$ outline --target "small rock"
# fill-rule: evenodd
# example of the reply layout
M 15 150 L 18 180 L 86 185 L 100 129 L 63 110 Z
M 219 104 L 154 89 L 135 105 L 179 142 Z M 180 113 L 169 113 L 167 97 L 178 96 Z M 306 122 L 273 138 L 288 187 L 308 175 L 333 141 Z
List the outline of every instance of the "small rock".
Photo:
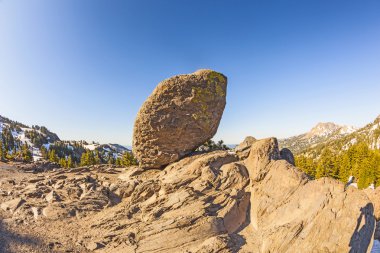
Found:
M 60 197 L 59 196 L 55 191 L 51 191 L 45 198 L 47 202 L 48 201 L 50 203 L 60 201 Z
M 54 185 L 54 189 L 62 189 L 64 187 L 65 183 L 65 181 L 64 180 L 61 180 L 57 181 L 58 182 Z
M 4 210 L 5 211 L 11 211 L 9 212 L 13 213 L 26 201 L 21 198 L 17 198 L 3 203 L 0 206 L 0 208 Z
M 280 154 L 281 158 L 287 161 L 292 165 L 295 166 L 295 159 L 292 153 L 289 149 L 285 148 L 283 148 L 282 150 L 281 148 Z
M 93 251 L 101 248 L 105 246 L 104 245 L 100 243 L 96 242 L 91 242 L 87 244 L 86 243 L 86 248 L 91 251 Z
M 33 213 L 34 219 L 35 219 L 37 220 L 41 214 L 41 209 L 37 207 L 31 207 L 31 209 Z

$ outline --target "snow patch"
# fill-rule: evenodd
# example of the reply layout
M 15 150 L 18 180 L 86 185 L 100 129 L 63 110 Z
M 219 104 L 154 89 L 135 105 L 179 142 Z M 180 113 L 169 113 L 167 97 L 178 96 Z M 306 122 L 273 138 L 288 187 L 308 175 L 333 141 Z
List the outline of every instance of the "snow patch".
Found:
M 356 127 L 350 126 L 344 126 L 339 130 L 339 134 L 343 135 L 347 135 L 352 133 L 358 130 Z
M 96 144 L 91 144 L 87 145 L 84 145 L 84 148 L 88 149 L 92 151 L 95 150 L 98 145 Z

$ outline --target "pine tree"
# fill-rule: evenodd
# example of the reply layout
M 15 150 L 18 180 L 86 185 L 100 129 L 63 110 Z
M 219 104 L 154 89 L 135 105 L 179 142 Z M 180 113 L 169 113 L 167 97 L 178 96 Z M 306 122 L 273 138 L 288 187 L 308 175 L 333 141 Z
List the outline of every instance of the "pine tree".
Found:
M 95 165 L 96 162 L 95 159 L 94 153 L 92 151 L 88 151 L 88 165 Z
M 96 163 L 95 157 L 93 152 L 89 150 L 88 150 L 84 152 L 83 152 L 81 157 L 81 161 L 80 162 L 81 166 L 88 166 L 95 165 Z
M 335 178 L 347 183 L 347 181 L 350 176 L 354 176 L 357 180 L 358 186 L 360 189 L 365 188 L 374 183 L 376 186 L 380 186 L 380 150 L 372 150 L 369 148 L 368 143 L 362 141 L 354 144 L 346 150 L 342 148 L 342 146 L 339 147 L 340 150 L 338 154 L 335 154 L 325 147 L 318 150 L 319 157 L 314 160 L 301 155 L 296 157 L 296 165 L 309 175 L 312 175 L 314 170 L 315 178 L 325 177 L 326 176 Z
M 55 150 L 53 149 L 49 151 L 49 160 L 50 162 L 59 163 L 59 159 L 57 155 L 56 154 Z
M 101 158 L 100 154 L 98 150 L 96 150 L 95 153 L 94 160 L 94 164 L 101 164 Z
M 72 158 L 73 157 L 69 156 L 67 162 L 67 166 L 65 167 L 69 168 L 73 168 L 73 163 Z
M 316 165 L 313 160 L 312 158 L 309 158 L 302 155 L 298 156 L 296 156 L 295 159 L 296 166 L 300 168 L 302 170 L 313 179 L 316 177 Z
M 80 160 L 80 166 L 87 166 L 88 164 L 88 154 L 87 152 L 83 152 Z
M 113 154 L 114 153 L 109 152 L 108 157 L 108 164 L 111 165 L 115 164 L 115 160 Z
M 3 144 L 0 138 L 0 161 L 4 161 L 5 157 L 5 151 L 3 147 Z
M 136 160 L 131 152 L 124 152 L 124 153 L 121 159 L 121 165 L 125 167 L 134 166 L 132 165 L 137 165 L 137 160 Z
M 26 144 L 22 145 L 21 150 L 21 156 L 23 161 L 26 162 L 32 162 L 32 154 L 30 150 L 29 149 L 28 145 L 25 143 Z
M 66 168 L 67 164 L 66 166 L 66 159 L 64 158 L 60 158 L 59 160 L 59 164 L 62 168 Z
M 48 151 L 45 146 L 41 146 L 40 151 L 43 158 L 48 159 L 49 159 L 49 156 Z
M 341 156 L 339 162 L 340 162 L 339 167 L 340 167 L 339 172 L 339 179 L 343 182 L 347 182 L 347 181 L 351 175 L 352 166 L 350 160 L 350 158 L 347 152 L 342 155 Z
M 115 163 L 116 166 L 122 166 L 122 159 L 119 157 L 117 157 Z

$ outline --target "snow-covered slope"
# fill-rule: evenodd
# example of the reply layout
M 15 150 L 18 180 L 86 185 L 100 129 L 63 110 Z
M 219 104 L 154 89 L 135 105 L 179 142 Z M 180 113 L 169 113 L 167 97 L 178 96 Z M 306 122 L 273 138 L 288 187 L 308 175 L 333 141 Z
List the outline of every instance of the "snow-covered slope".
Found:
M 101 144 L 93 142 L 94 143 L 88 144 L 84 144 L 83 146 L 84 148 L 92 151 L 97 150 L 101 152 L 102 151 L 107 152 L 105 153 L 111 152 L 115 154 L 119 154 L 116 156 L 120 156 L 122 153 L 126 152 L 130 152 L 131 150 L 121 145 L 117 144 Z
M 50 131 L 45 127 L 35 126 L 30 127 L 24 124 L 11 120 L 0 115 L 0 139 L 4 138 L 13 139 L 16 150 L 20 149 L 23 144 L 27 144 L 32 152 L 34 161 L 42 159 L 41 148 L 49 150 L 51 146 L 59 146 L 72 151 L 79 158 L 84 150 L 98 151 L 107 157 L 111 153 L 116 158 L 120 156 L 125 152 L 129 152 L 130 150 L 123 146 L 118 144 L 101 144 L 93 142 L 90 144 L 84 141 L 63 141 L 54 133 Z M 7 152 L 13 152 L 13 147 Z
M 4 117 L 0 116 L 0 130 L 1 134 L 0 138 L 2 139 L 5 133 L 8 132 L 12 135 L 15 145 L 16 150 L 20 149 L 21 145 L 26 144 L 29 146 L 33 156 L 34 161 L 40 160 L 42 157 L 40 150 L 41 145 L 35 140 L 37 139 L 41 140 L 44 144 L 49 145 L 60 139 L 53 133 L 52 133 L 45 128 L 37 127 L 39 126 L 28 127 L 22 124 L 8 119 Z M 13 150 L 9 150 L 9 152 L 13 152 Z

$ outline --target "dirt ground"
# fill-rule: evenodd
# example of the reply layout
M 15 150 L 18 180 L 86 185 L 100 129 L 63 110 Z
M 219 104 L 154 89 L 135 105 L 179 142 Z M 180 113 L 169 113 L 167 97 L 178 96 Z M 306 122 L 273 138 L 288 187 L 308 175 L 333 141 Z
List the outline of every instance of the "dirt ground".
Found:
M 65 171 L 57 169 L 46 172 L 38 172 L 27 166 L 0 163 L 0 252 L 89 252 L 102 247 L 101 243 L 91 241 L 91 233 L 88 233 L 91 221 L 91 217 L 106 209 L 110 209 L 122 201 L 109 188 L 117 188 L 117 177 L 124 170 L 105 167 L 82 168 Z

